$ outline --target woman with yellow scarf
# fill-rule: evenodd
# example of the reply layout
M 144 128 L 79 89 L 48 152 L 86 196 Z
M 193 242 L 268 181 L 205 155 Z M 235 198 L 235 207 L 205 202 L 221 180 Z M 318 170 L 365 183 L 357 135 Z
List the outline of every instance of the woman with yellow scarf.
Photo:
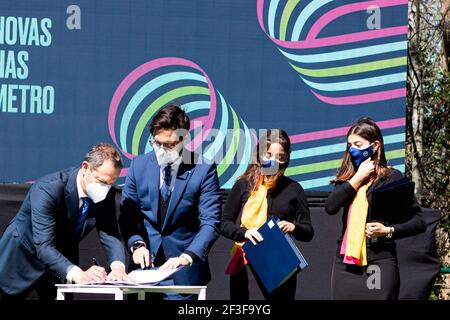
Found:
M 249 291 L 247 267 L 248 263 L 242 246 L 246 240 L 255 243 L 264 240 L 257 230 L 266 222 L 269 215 L 280 218 L 278 225 L 283 232 L 291 234 L 295 239 L 302 241 L 310 241 L 314 233 L 311 223 L 309 210 L 305 193 L 299 183 L 283 175 L 288 165 L 291 148 L 289 137 L 286 132 L 280 129 L 272 129 L 267 132 L 266 136 L 261 139 L 257 146 L 253 163 L 249 165 L 246 171 L 236 182 L 230 192 L 222 214 L 222 235 L 235 241 L 231 254 L 231 259 L 226 271 L 230 276 L 230 300 L 248 300 L 250 295 Z M 261 283 L 256 274 L 252 272 L 264 297 L 269 300 L 293 300 L 295 296 L 297 275 L 294 275 L 269 294 Z
M 399 290 L 399 274 L 396 249 L 394 240 L 419 233 L 425 231 L 425 224 L 423 218 L 418 214 L 421 210 L 417 203 L 413 203 L 411 219 L 403 223 L 391 225 L 386 225 L 381 222 L 368 221 L 368 214 L 371 208 L 372 192 L 403 177 L 401 172 L 389 166 L 386 159 L 382 134 L 380 129 L 371 118 L 362 118 L 350 128 L 347 134 L 347 146 L 342 164 L 334 181 L 335 187 L 325 203 L 325 210 L 330 214 L 336 214 L 343 208 L 342 233 L 338 240 L 338 247 L 332 272 L 331 289 L 333 299 L 365 299 L 376 300 L 397 299 Z M 387 211 L 393 204 L 386 204 Z

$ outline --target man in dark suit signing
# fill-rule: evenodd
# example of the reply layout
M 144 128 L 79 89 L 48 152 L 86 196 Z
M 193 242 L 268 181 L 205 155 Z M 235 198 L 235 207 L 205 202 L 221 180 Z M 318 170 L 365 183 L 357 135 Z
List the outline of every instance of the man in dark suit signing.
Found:
M 80 167 L 71 168 L 47 175 L 36 181 L 30 189 L 19 211 L 9 224 L 0 240 L 0 299 L 23 299 L 35 288 L 41 300 L 54 299 L 56 295 L 55 283 L 83 283 L 92 281 L 115 280 L 127 280 L 124 263 L 125 259 L 124 249 L 120 239 L 116 217 L 114 184 L 122 167 L 121 157 L 110 144 L 100 143 L 90 149 Z M 79 257 L 78 244 L 96 226 L 101 243 L 105 251 L 111 271 L 108 275 L 104 268 L 95 265 L 84 271 L 77 266 Z

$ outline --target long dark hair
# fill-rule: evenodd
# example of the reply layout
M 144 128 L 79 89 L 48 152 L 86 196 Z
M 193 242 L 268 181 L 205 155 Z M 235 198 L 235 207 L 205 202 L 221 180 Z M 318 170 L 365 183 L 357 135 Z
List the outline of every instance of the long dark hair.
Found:
M 290 157 L 291 149 L 291 143 L 288 134 L 284 130 L 280 129 L 271 129 L 267 131 L 265 136 L 258 141 L 256 148 L 253 153 L 253 159 L 252 163 L 248 165 L 246 172 L 237 179 L 242 180 L 247 180 L 249 183 L 249 192 L 256 190 L 259 186 L 259 181 L 261 177 L 261 158 L 265 153 L 272 143 L 279 143 L 282 147 L 286 155 L 286 167 L 288 166 Z M 272 178 L 271 190 L 275 187 L 276 183 L 280 177 L 284 175 L 285 168 L 275 174 Z
M 380 177 L 384 177 L 388 175 L 390 171 L 390 167 L 388 166 L 385 154 L 383 138 L 381 131 L 377 124 L 370 118 L 366 117 L 359 119 L 356 123 L 352 125 L 347 134 L 347 142 L 349 136 L 353 134 L 359 136 L 372 143 L 379 140 L 379 149 L 373 154 L 372 159 L 374 161 L 375 169 L 375 178 Z M 348 144 L 344 154 L 344 159 L 335 179 L 330 182 L 335 184 L 342 183 L 352 178 L 356 171 L 351 159 L 349 152 L 349 148 Z

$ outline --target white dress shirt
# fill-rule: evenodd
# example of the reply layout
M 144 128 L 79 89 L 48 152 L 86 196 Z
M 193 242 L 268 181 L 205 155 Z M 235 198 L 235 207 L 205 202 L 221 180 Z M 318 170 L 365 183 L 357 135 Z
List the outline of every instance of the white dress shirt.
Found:
M 181 163 L 182 159 L 181 155 L 176 161 L 171 164 L 171 175 L 170 190 L 173 191 L 174 186 L 179 167 Z M 160 189 L 162 188 L 164 181 L 164 177 L 165 173 L 164 170 L 168 164 L 162 164 L 160 167 Z
M 81 208 L 83 203 L 82 198 L 84 197 L 88 197 L 86 193 L 84 192 L 80 182 L 83 177 L 82 178 L 81 168 L 78 172 L 76 182 L 77 180 L 77 189 L 79 200 L 79 209 Z M 81 268 L 75 265 L 71 265 L 67 270 L 68 270 L 66 277 L 67 281 L 72 284 L 74 276 L 78 273 L 83 271 Z M 113 265 L 120 263 L 125 269 L 125 265 L 120 261 L 113 261 L 110 266 L 112 269 Z

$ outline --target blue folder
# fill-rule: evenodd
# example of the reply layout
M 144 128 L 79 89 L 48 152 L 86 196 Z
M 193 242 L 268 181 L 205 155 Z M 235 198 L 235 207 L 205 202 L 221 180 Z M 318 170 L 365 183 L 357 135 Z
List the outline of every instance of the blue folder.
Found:
M 302 270 L 308 265 L 305 259 L 297 247 L 289 234 L 283 234 L 277 223 L 279 219 L 275 217 L 269 217 L 265 224 L 258 229 L 259 233 L 263 236 L 263 241 L 255 245 L 250 241 L 246 241 L 242 248 L 246 254 L 250 264 L 265 287 L 267 292 L 271 293 L 275 289 L 287 280 L 294 274 Z

